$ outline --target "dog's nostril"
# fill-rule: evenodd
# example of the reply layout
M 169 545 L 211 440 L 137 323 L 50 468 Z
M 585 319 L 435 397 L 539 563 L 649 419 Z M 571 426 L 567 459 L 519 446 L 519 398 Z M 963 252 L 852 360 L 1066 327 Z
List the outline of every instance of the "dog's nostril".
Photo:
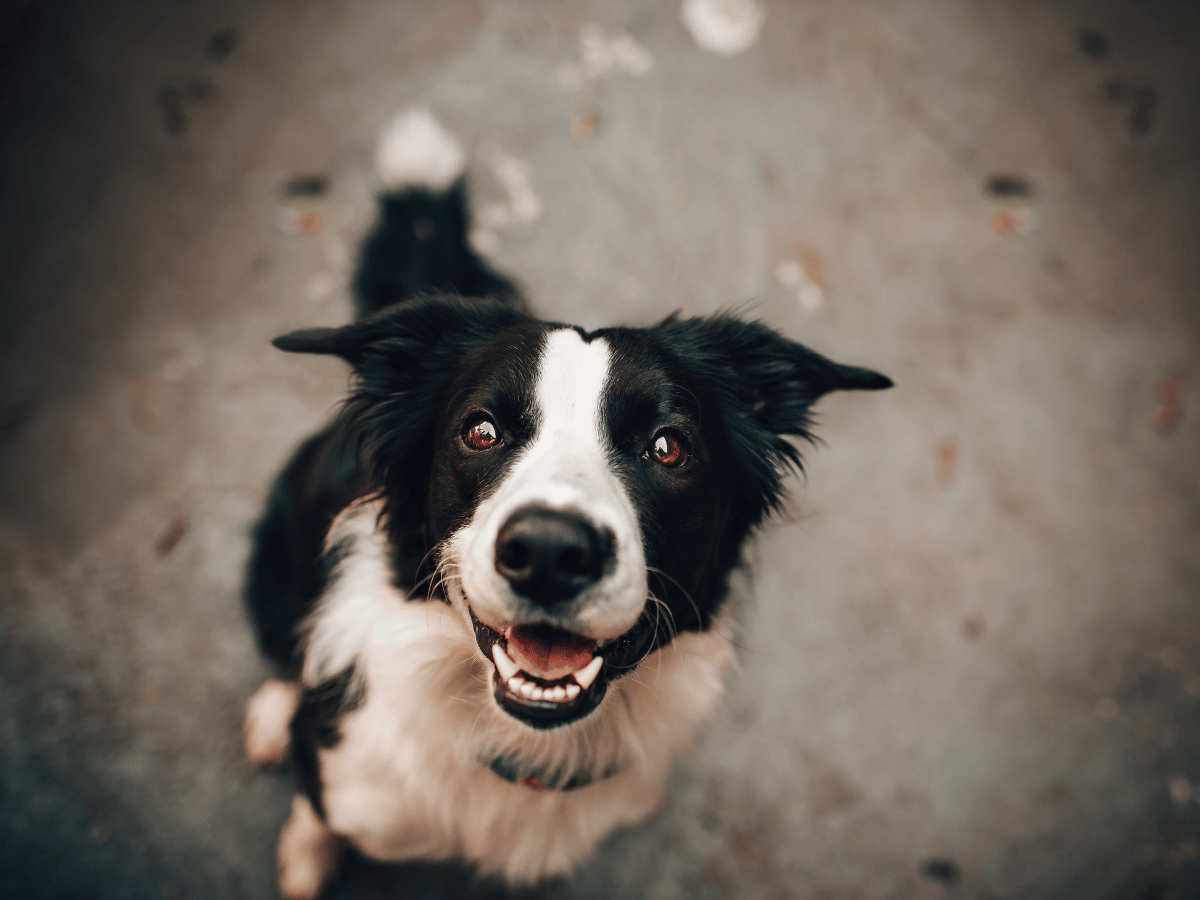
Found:
M 586 575 L 588 567 L 585 552 L 579 548 L 571 548 L 560 553 L 558 560 L 558 566 L 564 573 L 572 575 Z
M 516 593 L 546 607 L 575 597 L 601 578 L 613 555 L 613 541 L 610 532 L 599 530 L 583 517 L 576 514 L 530 506 L 514 513 L 499 531 L 495 549 L 495 568 Z
M 518 540 L 511 540 L 499 547 L 497 554 L 498 561 L 506 568 L 514 570 L 526 568 L 530 561 L 531 553 L 527 544 Z

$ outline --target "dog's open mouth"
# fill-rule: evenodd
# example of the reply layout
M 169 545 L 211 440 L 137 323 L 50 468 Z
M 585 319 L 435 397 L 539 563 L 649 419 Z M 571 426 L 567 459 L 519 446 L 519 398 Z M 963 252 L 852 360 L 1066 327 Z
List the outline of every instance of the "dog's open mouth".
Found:
M 535 728 L 550 729 L 582 719 L 600 704 L 612 679 L 632 668 L 649 652 L 655 632 L 655 621 L 644 614 L 627 634 L 603 644 L 574 633 L 548 625 L 513 625 L 501 632 L 482 622 L 470 611 L 478 647 L 494 664 L 493 689 L 497 702 L 509 714 Z

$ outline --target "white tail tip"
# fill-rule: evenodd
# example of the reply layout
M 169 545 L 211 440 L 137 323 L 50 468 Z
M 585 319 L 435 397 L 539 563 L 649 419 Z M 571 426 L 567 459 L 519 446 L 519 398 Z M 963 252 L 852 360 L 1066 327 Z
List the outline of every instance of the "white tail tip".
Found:
M 724 56 L 735 56 L 757 43 L 766 14 L 766 9 L 759 0 L 682 0 L 681 17 L 684 25 L 699 46 L 704 50 Z
M 466 154 L 462 144 L 426 110 L 418 108 L 401 113 L 385 129 L 378 143 L 376 153 L 376 170 L 386 190 L 399 190 L 409 187 L 421 187 L 436 191 L 446 190 L 462 173 L 466 165 Z

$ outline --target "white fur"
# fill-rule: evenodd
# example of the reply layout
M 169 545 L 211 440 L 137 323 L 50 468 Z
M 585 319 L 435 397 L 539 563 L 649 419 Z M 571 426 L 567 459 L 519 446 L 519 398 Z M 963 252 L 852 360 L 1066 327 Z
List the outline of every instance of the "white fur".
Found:
M 737 55 L 757 43 L 766 15 L 766 8 L 757 0 L 683 0 L 680 16 L 685 27 L 693 37 L 699 47 L 710 52 L 725 56 Z
M 370 628 L 380 589 L 389 587 L 392 575 L 386 535 L 376 526 L 382 503 L 369 496 L 356 502 L 342 511 L 332 524 L 327 539 L 328 547 L 344 541 L 352 545 L 353 551 L 345 554 L 333 573 L 330 585 L 303 626 L 305 651 L 302 678 L 305 684 L 316 685 L 343 672 L 354 663 L 364 644 L 366 629 Z M 356 672 L 356 687 L 361 685 L 362 672 Z
M 290 743 L 290 724 L 300 700 L 299 685 L 277 679 L 268 679 L 248 702 L 243 729 L 244 746 L 248 759 L 256 765 L 265 766 L 280 766 L 286 759 Z
M 304 680 L 311 684 L 353 656 L 366 689 L 365 703 L 342 719 L 338 745 L 318 751 L 328 827 L 374 858 L 385 860 L 464 858 L 516 885 L 571 871 L 615 830 L 644 818 L 659 805 L 663 782 L 676 755 L 686 746 L 696 725 L 713 712 L 723 693 L 723 674 L 733 659 L 732 644 L 719 621 L 706 633 L 687 633 L 646 659 L 635 672 L 611 684 L 601 707 L 584 720 L 555 730 L 537 732 L 503 712 L 491 697 L 491 665 L 478 650 L 465 607 L 424 600 L 411 601 L 393 587 L 387 573 L 386 545 L 378 528 L 379 500 L 352 507 L 334 520 L 330 542 L 350 541 L 334 583 L 313 618 Z M 575 791 L 539 791 L 507 782 L 487 768 L 485 761 L 510 753 L 546 772 L 583 773 L 598 777 L 615 769 L 617 774 Z M 597 352 L 579 354 L 579 384 L 595 384 Z
M 571 629 L 597 640 L 616 638 L 630 629 L 640 616 L 648 594 L 644 553 L 636 512 L 623 485 L 613 471 L 601 423 L 603 390 L 608 376 L 610 355 L 607 343 L 599 338 L 586 343 L 572 328 L 550 332 L 540 362 L 535 390 L 540 418 L 537 435 L 511 468 L 495 493 L 479 505 L 470 523 L 450 538 L 442 562 L 452 576 L 447 585 L 458 600 L 464 591 L 480 620 L 502 628 L 512 621 L 512 592 L 494 566 L 496 536 L 515 510 L 533 504 L 576 513 L 613 533 L 616 558 L 614 570 L 579 596 L 580 615 Z
M 425 109 L 412 109 L 397 116 L 385 130 L 378 143 L 376 151 L 376 171 L 386 190 L 397 190 L 409 187 L 422 187 L 436 192 L 446 190 L 463 172 L 466 165 L 466 154 L 460 142 Z
M 342 851 L 341 841 L 318 816 L 307 798 L 298 794 L 293 797 L 292 810 L 281 831 L 277 846 L 277 863 L 279 890 L 283 900 L 314 900 L 336 874 Z

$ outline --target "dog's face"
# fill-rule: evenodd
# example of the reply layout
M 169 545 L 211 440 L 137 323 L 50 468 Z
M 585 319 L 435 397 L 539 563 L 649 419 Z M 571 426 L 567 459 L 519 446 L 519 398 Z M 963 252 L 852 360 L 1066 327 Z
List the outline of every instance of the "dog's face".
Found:
M 711 456 L 693 386 L 674 383 L 631 334 L 583 336 L 574 329 L 528 325 L 515 328 L 480 347 L 452 384 L 436 435 L 428 510 L 449 595 L 469 609 L 481 648 L 496 664 L 495 697 L 506 711 L 535 725 L 561 724 L 584 716 L 602 701 L 608 681 L 633 666 L 681 620 L 696 624 L 696 613 L 664 606 L 676 593 L 694 594 L 715 536 L 722 483 Z M 679 585 L 669 593 L 662 589 L 663 580 Z
M 590 333 L 535 321 L 498 304 L 418 300 L 343 329 L 299 332 L 277 342 L 285 349 L 340 354 L 355 366 L 359 381 L 350 408 L 359 421 L 373 471 L 394 523 L 418 524 L 447 602 L 459 611 L 493 670 L 493 696 L 503 710 L 533 728 L 551 728 L 577 721 L 600 707 L 610 681 L 630 671 L 680 629 L 705 629 L 722 598 L 745 535 L 780 499 L 782 473 L 799 455 L 781 435 L 807 436 L 809 406 L 828 390 L 885 388 L 891 382 L 876 373 L 833 363 L 763 327 L 727 317 L 664 322 L 649 329 L 611 329 Z

